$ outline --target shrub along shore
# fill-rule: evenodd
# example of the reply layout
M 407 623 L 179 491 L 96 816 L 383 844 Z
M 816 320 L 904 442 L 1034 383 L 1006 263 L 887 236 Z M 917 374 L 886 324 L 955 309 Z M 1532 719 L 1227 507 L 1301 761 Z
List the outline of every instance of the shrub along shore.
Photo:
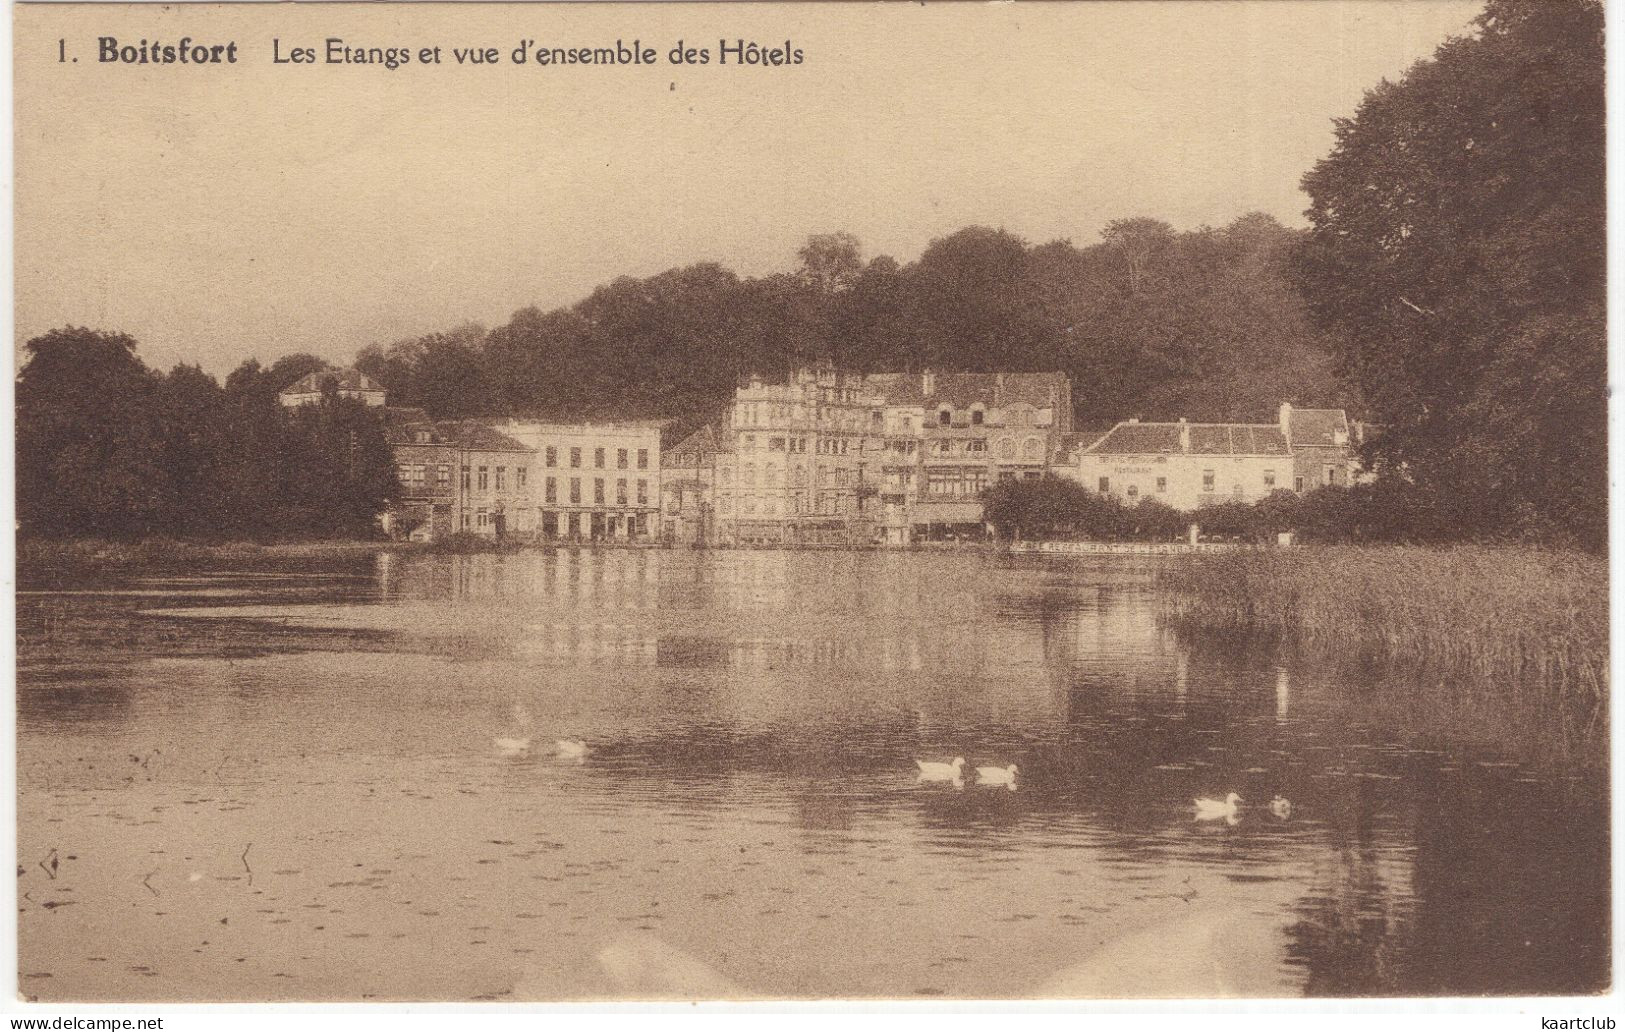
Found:
M 1447 548 L 1393 546 L 1331 546 L 1205 554 L 1161 569 L 1158 581 L 1167 589 L 1165 605 L 1175 626 L 1200 632 L 1273 636 L 1286 644 L 1338 660 L 1436 672 L 1452 681 L 1501 694 L 1535 690 L 1592 715 L 1605 712 L 1608 690 L 1608 566 L 1605 558 L 1585 553 L 1525 547 L 1460 546 Z

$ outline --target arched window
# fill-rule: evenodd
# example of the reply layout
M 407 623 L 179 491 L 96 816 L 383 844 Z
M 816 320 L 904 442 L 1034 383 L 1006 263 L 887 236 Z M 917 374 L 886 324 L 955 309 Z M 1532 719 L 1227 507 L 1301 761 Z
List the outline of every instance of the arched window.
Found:
M 1000 459 L 1013 459 L 1016 453 L 1016 446 L 1014 441 L 1009 438 L 1001 438 L 997 445 L 997 453 Z
M 1029 437 L 1024 443 L 1022 449 L 1024 460 L 1037 460 L 1040 456 L 1040 441 L 1036 438 Z

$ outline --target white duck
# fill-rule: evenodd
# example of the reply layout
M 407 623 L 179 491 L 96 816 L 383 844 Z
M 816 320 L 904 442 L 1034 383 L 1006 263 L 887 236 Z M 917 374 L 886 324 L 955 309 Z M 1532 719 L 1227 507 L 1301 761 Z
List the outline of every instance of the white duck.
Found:
M 531 738 L 498 737 L 493 739 L 493 744 L 500 755 L 507 757 L 514 757 L 522 755 L 529 751 L 531 743 Z
M 966 762 L 962 757 L 957 757 L 950 763 L 946 763 L 916 760 L 919 771 L 917 780 L 923 782 L 950 782 L 962 788 L 963 782 L 962 768 Z
M 1213 820 L 1222 818 L 1232 824 L 1237 823 L 1237 804 L 1243 800 L 1236 792 L 1230 792 L 1223 801 L 1206 798 L 1198 798 L 1194 800 L 1197 820 Z
M 1292 811 L 1292 805 L 1290 801 L 1280 795 L 1276 795 L 1272 800 L 1270 804 L 1270 811 L 1277 819 L 1286 820 L 1290 818 Z
M 581 760 L 591 751 L 585 742 L 572 739 L 560 739 L 555 742 L 555 753 L 559 758 Z
M 1008 767 L 984 766 L 977 768 L 978 784 L 989 787 L 1005 787 L 1012 792 L 1016 790 L 1016 778 L 1018 771 L 1017 765 L 1011 763 Z

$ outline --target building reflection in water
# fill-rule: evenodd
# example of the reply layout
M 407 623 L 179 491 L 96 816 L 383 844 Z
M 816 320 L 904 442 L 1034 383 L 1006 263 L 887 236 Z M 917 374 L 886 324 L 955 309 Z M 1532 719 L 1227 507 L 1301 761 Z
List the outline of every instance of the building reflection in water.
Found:
M 1188 866 L 1293 897 L 1282 959 L 1317 994 L 1589 991 L 1607 985 L 1607 814 L 1590 806 L 1602 789 L 1480 764 L 1492 755 L 1462 741 L 1445 750 L 1412 748 L 1403 724 L 1384 739 L 1357 715 L 1365 686 L 1260 647 L 1181 636 L 1161 624 L 1150 578 L 1101 575 L 1077 564 L 1005 563 L 979 557 L 781 552 L 562 551 L 552 554 L 377 563 L 380 595 L 392 602 L 446 597 L 513 629 L 512 652 L 538 679 L 576 677 L 615 740 L 581 776 L 608 792 L 669 801 L 725 821 L 734 808 L 770 806 L 817 851 L 839 851 L 868 836 L 914 835 L 914 848 L 1010 853 L 1044 847 L 1080 850 L 1107 872 Z M 975 763 L 1020 763 L 1020 792 L 930 790 L 912 785 L 912 760 L 959 755 Z M 1243 822 L 1233 830 L 1195 824 L 1190 799 L 1234 790 L 1248 801 Z M 1275 821 L 1266 807 L 1276 793 L 1293 800 L 1293 820 Z

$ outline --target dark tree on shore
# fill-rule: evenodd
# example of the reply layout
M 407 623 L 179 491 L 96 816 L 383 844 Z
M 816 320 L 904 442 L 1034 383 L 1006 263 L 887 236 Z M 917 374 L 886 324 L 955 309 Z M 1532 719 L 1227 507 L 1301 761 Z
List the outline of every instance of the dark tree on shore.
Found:
M 250 360 L 232 374 L 225 389 L 197 367 L 179 365 L 165 378 L 145 368 L 130 337 L 69 327 L 28 341 L 26 361 L 17 378 L 17 511 L 21 532 L 28 535 L 122 538 L 151 537 L 309 537 L 364 536 L 373 531 L 373 517 L 400 488 L 377 414 L 358 401 L 335 398 L 291 413 L 283 409 L 275 392 L 321 364 L 309 356 L 290 356 L 266 370 Z
M 170 484 L 166 468 L 164 435 L 156 415 L 159 380 L 135 355 L 136 342 L 128 336 L 70 327 L 28 341 L 27 357 L 16 381 L 17 517 L 22 526 L 65 535 L 106 533 L 129 536 L 150 533 L 160 526 L 170 511 Z
M 1459 533 L 1515 532 L 1550 537 L 1572 536 L 1598 547 L 1607 539 L 1603 12 L 1593 0 L 1490 0 L 1472 37 L 1451 40 L 1397 83 L 1384 82 L 1369 92 L 1354 118 L 1337 123 L 1337 145 L 1305 178 L 1313 230 L 1298 255 L 1295 276 L 1319 319 L 1346 332 L 1340 358 L 1386 431 L 1373 444 L 1373 458 L 1388 475 L 1411 477 L 1435 497 Z

